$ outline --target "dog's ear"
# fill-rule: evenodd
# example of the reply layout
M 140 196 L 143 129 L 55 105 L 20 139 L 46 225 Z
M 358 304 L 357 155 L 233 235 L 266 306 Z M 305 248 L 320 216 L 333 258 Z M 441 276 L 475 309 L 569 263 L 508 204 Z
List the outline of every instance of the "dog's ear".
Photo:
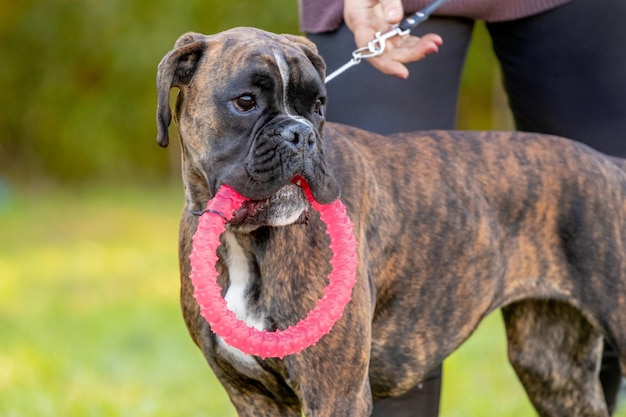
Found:
M 206 47 L 206 36 L 198 33 L 194 33 L 190 32 L 183 35 L 176 41 L 174 47 L 161 61 L 158 66 L 157 77 L 157 86 L 158 98 L 156 120 L 157 118 L 157 141 L 160 146 L 167 147 L 169 142 L 168 128 L 171 122 L 172 117 L 169 102 L 169 93 L 172 87 L 179 87 L 189 84 L 194 75 L 199 61 Z
M 325 63 L 319 54 L 316 45 L 306 37 L 288 34 L 283 34 L 282 36 L 287 39 L 287 40 L 297 44 L 299 48 L 303 50 L 305 54 L 314 66 L 320 76 L 322 80 L 324 80 L 326 71 L 326 67 Z

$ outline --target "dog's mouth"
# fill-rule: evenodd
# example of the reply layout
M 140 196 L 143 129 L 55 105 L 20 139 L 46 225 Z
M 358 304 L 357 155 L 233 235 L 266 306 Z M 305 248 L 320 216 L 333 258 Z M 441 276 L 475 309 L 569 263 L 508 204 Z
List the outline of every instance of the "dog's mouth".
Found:
M 302 224 L 307 222 L 311 206 L 304 190 L 308 185 L 302 177 L 297 176 L 289 183 L 283 186 L 275 193 L 268 198 L 259 200 L 248 200 L 238 209 L 234 213 L 232 218 L 229 223 L 230 228 L 250 230 L 260 226 L 285 226 L 293 224 Z

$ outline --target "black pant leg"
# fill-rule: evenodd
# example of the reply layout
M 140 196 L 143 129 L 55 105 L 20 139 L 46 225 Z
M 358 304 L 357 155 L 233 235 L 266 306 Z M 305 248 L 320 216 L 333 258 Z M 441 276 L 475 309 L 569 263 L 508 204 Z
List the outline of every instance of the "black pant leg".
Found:
M 514 21 L 488 24 L 495 52 L 501 65 L 504 83 L 517 128 L 523 130 L 560 135 L 583 142 L 607 154 L 626 157 L 626 49 L 623 44 L 626 39 L 626 0 L 574 0 L 569 3 L 539 15 Z
M 431 372 L 427 378 L 419 385 L 403 395 L 398 397 L 380 400 L 374 403 L 374 407 L 372 417 L 437 417 L 439 410 L 442 380 L 442 368 L 440 365 L 435 371 Z

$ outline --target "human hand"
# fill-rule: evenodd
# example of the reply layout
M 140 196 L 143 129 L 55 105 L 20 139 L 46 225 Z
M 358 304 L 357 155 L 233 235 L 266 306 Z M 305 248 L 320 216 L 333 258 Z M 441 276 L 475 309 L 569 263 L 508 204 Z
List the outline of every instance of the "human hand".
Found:
M 403 17 L 404 12 L 401 0 L 344 0 L 344 19 L 347 25 L 354 34 L 357 47 L 364 47 L 374 38 L 376 32 L 384 33 L 400 22 Z M 440 36 L 433 34 L 428 34 L 421 37 L 410 35 L 393 37 L 387 40 L 385 51 L 382 55 L 368 60 L 373 66 L 385 74 L 393 75 L 406 79 L 410 73 L 404 64 L 417 61 L 432 53 L 437 52 L 443 41 Z

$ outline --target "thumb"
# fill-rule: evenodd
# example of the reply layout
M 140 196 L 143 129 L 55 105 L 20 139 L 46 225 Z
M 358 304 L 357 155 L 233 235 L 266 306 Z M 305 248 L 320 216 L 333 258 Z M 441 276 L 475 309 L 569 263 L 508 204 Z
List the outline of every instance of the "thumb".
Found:
M 382 8 L 383 12 L 383 16 L 387 23 L 391 25 L 399 23 L 403 17 L 404 13 L 403 5 L 401 0 L 380 0 L 380 4 Z

